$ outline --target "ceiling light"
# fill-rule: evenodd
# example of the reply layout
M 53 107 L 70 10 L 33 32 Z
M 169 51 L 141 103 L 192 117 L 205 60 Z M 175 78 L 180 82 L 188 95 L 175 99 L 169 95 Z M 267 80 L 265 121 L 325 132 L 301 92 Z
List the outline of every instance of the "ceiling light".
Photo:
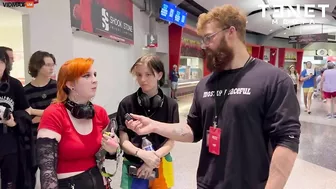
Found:
M 286 35 L 286 33 L 283 34 Z
M 270 29 L 270 32 L 274 30 Z

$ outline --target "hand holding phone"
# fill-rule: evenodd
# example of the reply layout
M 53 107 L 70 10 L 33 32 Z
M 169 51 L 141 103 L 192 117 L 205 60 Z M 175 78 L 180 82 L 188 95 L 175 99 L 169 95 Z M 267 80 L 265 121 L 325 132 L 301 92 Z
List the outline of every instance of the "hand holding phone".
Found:
M 129 121 L 134 120 L 132 116 L 128 113 L 126 113 L 125 116 L 125 120 Z

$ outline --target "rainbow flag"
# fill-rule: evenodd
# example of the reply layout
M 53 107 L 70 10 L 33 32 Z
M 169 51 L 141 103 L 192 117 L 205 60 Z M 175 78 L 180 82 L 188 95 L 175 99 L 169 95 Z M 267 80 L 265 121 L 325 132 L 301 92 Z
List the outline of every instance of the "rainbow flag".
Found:
M 124 159 L 122 169 L 121 183 L 120 185 L 121 189 L 166 189 L 171 188 L 174 184 L 174 177 L 172 159 L 170 153 L 161 159 L 161 162 L 159 168 L 159 177 L 156 179 L 151 181 L 143 179 L 132 177 L 128 175 L 128 167 L 130 164 L 129 160 Z

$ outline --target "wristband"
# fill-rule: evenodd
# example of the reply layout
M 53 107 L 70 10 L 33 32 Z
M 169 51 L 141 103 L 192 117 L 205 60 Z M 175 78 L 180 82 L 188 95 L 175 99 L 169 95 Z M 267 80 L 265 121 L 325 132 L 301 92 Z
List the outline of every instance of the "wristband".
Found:
M 134 155 L 136 157 L 138 157 L 138 153 L 140 149 L 137 149 Z

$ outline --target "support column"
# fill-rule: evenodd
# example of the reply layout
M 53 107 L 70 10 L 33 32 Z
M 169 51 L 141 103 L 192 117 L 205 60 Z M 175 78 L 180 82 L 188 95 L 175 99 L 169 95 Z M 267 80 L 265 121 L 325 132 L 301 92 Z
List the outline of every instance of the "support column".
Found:
M 279 68 L 283 68 L 284 67 L 285 57 L 285 53 L 286 49 L 284 48 L 279 48 L 278 55 L 278 66 Z
M 259 59 L 264 60 L 264 55 L 265 47 L 263 46 L 261 46 L 259 52 Z
M 168 28 L 169 36 L 169 73 L 172 69 L 174 64 L 176 64 L 179 68 L 180 60 L 181 49 L 182 39 L 182 33 L 183 31 L 182 27 L 179 26 L 175 24 L 170 24 Z
M 295 66 L 298 73 L 300 74 L 302 70 L 302 65 L 303 55 L 303 51 L 298 51 L 297 54 L 297 61 Z
M 270 48 L 270 64 L 271 64 L 275 66 L 277 53 L 277 49 L 275 48 Z

